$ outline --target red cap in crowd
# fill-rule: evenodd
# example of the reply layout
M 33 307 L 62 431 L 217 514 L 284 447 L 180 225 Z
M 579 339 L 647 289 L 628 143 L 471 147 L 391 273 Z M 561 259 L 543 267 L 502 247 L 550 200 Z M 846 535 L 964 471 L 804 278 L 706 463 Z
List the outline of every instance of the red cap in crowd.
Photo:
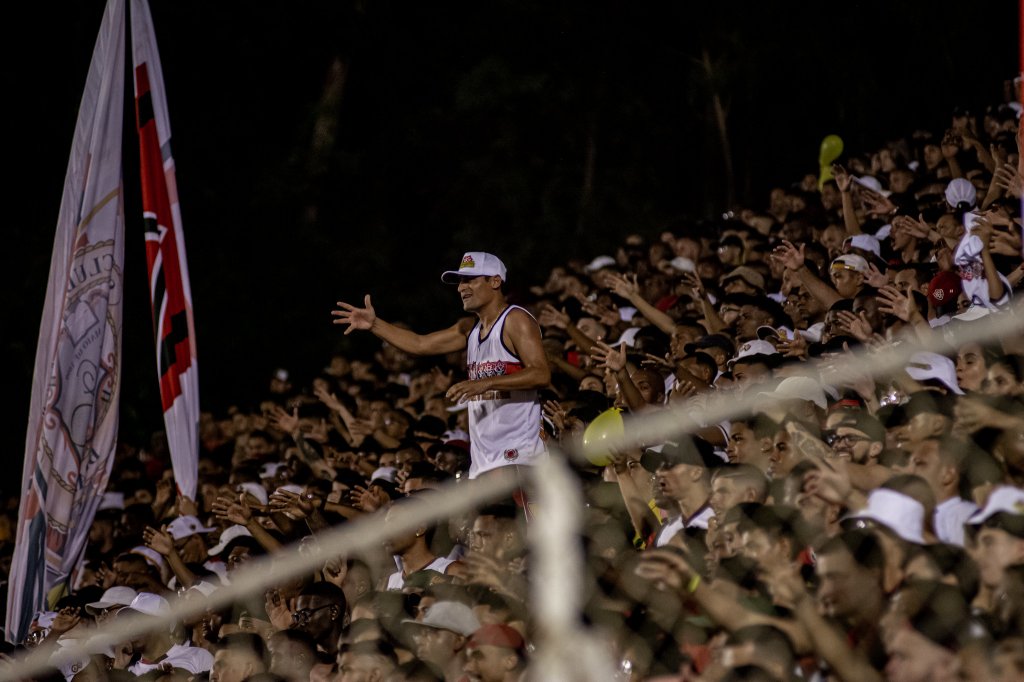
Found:
M 962 289 L 960 277 L 953 272 L 943 271 L 937 274 L 929 283 L 928 290 L 928 294 L 931 304 L 936 307 L 954 305 Z

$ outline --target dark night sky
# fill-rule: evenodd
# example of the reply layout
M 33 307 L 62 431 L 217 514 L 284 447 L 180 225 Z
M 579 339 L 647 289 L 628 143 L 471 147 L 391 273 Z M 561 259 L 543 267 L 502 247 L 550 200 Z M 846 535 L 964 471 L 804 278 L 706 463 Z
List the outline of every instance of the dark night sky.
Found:
M 506 259 L 513 288 L 543 276 L 544 268 L 567 258 L 605 252 L 627 231 L 653 232 L 668 223 L 705 218 L 727 209 L 719 140 L 709 112 L 712 86 L 724 97 L 740 199 L 762 204 L 770 186 L 816 170 L 817 146 L 824 135 L 838 132 L 855 152 L 923 126 L 940 132 L 955 104 L 978 108 L 1002 100 L 1002 84 L 1018 70 L 1016 2 L 812 3 L 446 2 L 212 2 L 151 0 L 166 80 L 197 322 L 201 384 L 205 405 L 215 408 L 258 398 L 272 369 L 280 364 L 302 374 L 316 370 L 342 338 L 328 316 L 335 300 L 373 292 L 379 313 L 427 328 L 451 323 L 459 310 L 437 276 L 468 249 L 494 250 Z M 35 345 L 64 173 L 79 101 L 104 2 L 91 0 L 23 6 L 7 30 L 24 35 L 5 44 L 8 135 L 7 280 L 14 294 L 0 337 L 9 368 L 4 444 L 20 461 Z M 122 433 L 135 440 L 160 423 L 136 186 L 137 144 L 131 130 L 124 140 L 128 222 Z M 322 103 L 330 66 L 337 59 L 347 67 L 340 103 Z M 313 125 L 319 120 L 336 124 L 332 142 L 313 153 Z M 588 148 L 593 154 L 592 191 L 582 198 Z M 715 69 L 710 82 L 700 62 L 705 49 Z

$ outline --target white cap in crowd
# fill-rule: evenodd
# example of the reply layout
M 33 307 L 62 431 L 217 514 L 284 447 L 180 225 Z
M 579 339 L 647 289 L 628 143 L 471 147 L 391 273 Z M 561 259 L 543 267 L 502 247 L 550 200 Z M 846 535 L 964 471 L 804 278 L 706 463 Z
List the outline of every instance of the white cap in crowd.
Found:
M 881 488 L 871 491 L 868 497 L 868 506 L 864 509 L 848 515 L 846 519 L 867 519 L 883 525 L 902 539 L 917 544 L 924 544 L 923 530 L 924 524 L 924 508 L 922 504 L 910 496 L 890 489 Z

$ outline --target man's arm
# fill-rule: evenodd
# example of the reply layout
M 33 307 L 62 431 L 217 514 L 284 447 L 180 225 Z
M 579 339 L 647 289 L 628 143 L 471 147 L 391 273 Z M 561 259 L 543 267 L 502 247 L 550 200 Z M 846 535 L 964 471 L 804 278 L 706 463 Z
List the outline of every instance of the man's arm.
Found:
M 787 619 L 770 616 L 750 610 L 723 591 L 707 584 L 682 556 L 668 549 L 658 548 L 643 553 L 634 572 L 654 585 L 662 584 L 678 593 L 685 599 L 692 599 L 711 620 L 730 632 L 752 625 L 766 624 L 778 628 L 789 637 L 797 653 L 804 653 L 811 649 L 809 637 L 800 623 Z
M 851 192 L 851 186 L 852 178 L 843 166 L 837 164 L 833 164 L 832 169 L 833 176 L 841 193 L 842 207 L 842 211 L 846 233 L 851 236 L 858 235 L 862 233 L 860 222 L 856 215 Z
M 510 374 L 462 381 L 450 387 L 445 397 L 455 402 L 483 393 L 498 390 L 525 390 L 542 388 L 549 385 L 551 374 L 542 343 L 539 325 L 529 314 L 522 310 L 517 309 L 510 311 L 505 320 L 502 339 L 507 348 L 520 358 L 523 367 L 520 371 Z
M 1006 290 L 993 260 L 990 248 L 990 242 L 993 232 L 993 225 L 987 216 L 979 216 L 972 230 L 980 239 L 982 244 L 981 257 L 988 286 L 989 301 L 994 305 L 1006 295 Z
M 624 456 L 618 456 L 613 458 L 612 464 L 618 486 L 632 524 L 637 535 L 641 538 L 646 538 L 660 527 L 660 520 L 648 504 L 648 499 L 639 488 L 629 472 L 630 461 Z
M 682 278 L 690 288 L 691 292 L 691 297 L 700 304 L 703 317 L 706 322 L 706 327 L 709 334 L 717 333 L 723 330 L 726 326 L 715 307 L 710 300 L 703 284 L 699 277 L 693 273 L 683 273 Z
M 549 303 L 543 305 L 540 311 L 539 322 L 544 326 L 553 326 L 566 331 L 570 338 L 574 342 L 581 353 L 589 354 L 591 348 L 597 340 L 591 338 L 579 329 L 564 309 L 558 310 Z
M 844 680 L 881 681 L 882 677 L 872 665 L 864 654 L 851 647 L 844 633 L 819 613 L 812 595 L 808 593 L 796 566 L 783 566 L 765 572 L 771 577 L 765 580 L 775 598 L 792 605 L 792 614 L 802 627 L 800 631 L 809 638 L 813 652 L 830 665 L 837 677 Z
M 958 135 L 952 130 L 947 130 L 941 142 L 940 147 L 942 155 L 947 162 L 949 169 L 952 178 L 963 178 L 964 176 L 956 154 L 960 151 L 960 140 Z
M 627 359 L 624 342 L 616 349 L 602 341 L 598 341 L 591 350 L 590 354 L 598 364 L 613 375 L 624 399 L 631 411 L 636 411 L 648 406 L 646 402 L 631 377 L 631 370 L 627 363 Z
M 466 336 L 474 323 L 470 318 L 465 318 L 446 329 L 426 334 L 420 334 L 396 326 L 377 317 L 371 302 L 371 297 L 367 294 L 364 299 L 364 307 L 360 308 L 341 301 L 337 302 L 338 309 L 331 312 L 335 319 L 333 324 L 345 324 L 349 326 L 345 331 L 346 335 L 357 329 L 371 331 L 374 335 L 408 353 L 416 355 L 434 355 L 443 354 L 464 349 L 467 342 Z
M 780 262 L 796 276 L 804 288 L 827 308 L 842 298 L 837 291 L 811 272 L 805 265 L 804 247 L 803 243 L 798 248 L 790 242 L 783 240 L 782 244 L 776 247 L 770 257 Z
M 613 275 L 609 277 L 612 292 L 627 300 L 649 321 L 656 327 L 668 335 L 673 333 L 676 325 L 674 320 L 667 314 L 644 299 L 640 292 L 637 276 L 634 274 L 631 279 L 621 275 Z
M 182 588 L 188 589 L 198 582 L 197 576 L 186 566 L 174 545 L 174 541 L 167 531 L 165 525 L 160 530 L 147 526 L 143 532 L 143 538 L 147 546 L 164 556 Z

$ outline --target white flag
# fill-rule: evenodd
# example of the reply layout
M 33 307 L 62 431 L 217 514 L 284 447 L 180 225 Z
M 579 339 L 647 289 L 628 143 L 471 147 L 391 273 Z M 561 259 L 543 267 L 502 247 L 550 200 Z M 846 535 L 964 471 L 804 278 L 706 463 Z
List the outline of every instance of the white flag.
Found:
M 124 226 L 121 183 L 124 80 L 124 0 L 109 0 L 104 14 L 82 98 L 66 174 L 37 349 L 27 435 L 16 543 L 9 584 L 6 636 L 11 643 L 24 640 L 36 611 L 43 607 L 48 591 L 65 582 L 80 560 L 94 515 L 108 482 L 116 441 L 120 384 Z

